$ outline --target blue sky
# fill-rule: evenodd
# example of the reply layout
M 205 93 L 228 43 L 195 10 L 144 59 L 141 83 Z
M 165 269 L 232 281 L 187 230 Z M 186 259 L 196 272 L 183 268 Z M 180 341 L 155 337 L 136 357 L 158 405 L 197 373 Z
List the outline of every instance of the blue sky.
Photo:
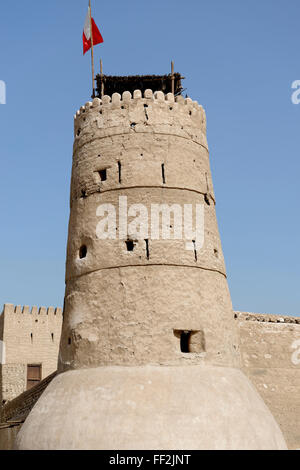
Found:
M 205 107 L 208 121 L 208 136 L 219 223 L 234 308 L 247 311 L 292 314 L 300 314 L 299 191 L 300 106 L 291 103 L 292 82 L 300 78 L 299 39 L 300 4 L 298 0 L 208 0 L 159 0 L 112 0 L 108 2 L 93 0 L 93 15 L 103 35 L 105 43 L 95 48 L 96 69 L 102 56 L 106 74 L 169 74 L 171 58 L 175 60 L 175 69 L 185 76 L 186 93 Z M 63 298 L 73 132 L 73 113 L 90 98 L 90 55 L 83 57 L 81 37 L 88 2 L 84 0 L 19 1 L 2 3 L 0 21 L 0 79 L 7 84 L 7 105 L 0 105 L 1 209 L 0 303 L 62 306 Z

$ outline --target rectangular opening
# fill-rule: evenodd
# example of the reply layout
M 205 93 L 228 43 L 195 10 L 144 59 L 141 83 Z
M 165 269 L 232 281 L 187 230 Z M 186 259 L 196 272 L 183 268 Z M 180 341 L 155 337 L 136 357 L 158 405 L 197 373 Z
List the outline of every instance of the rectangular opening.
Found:
M 145 240 L 146 246 L 146 255 L 148 261 L 150 258 L 150 253 L 149 244 L 149 240 L 147 239 Z
M 165 173 L 165 166 L 166 165 L 162 164 L 162 176 L 163 184 L 167 183 L 166 182 Z
M 205 338 L 203 331 L 189 330 L 174 330 L 174 334 L 180 341 L 180 351 L 185 354 L 190 353 L 202 353 L 206 351 Z
M 121 163 L 122 162 L 118 161 L 118 168 L 119 178 L 119 182 L 120 184 L 122 179 L 121 168 Z
M 103 182 L 101 181 L 106 181 L 107 179 L 107 169 L 101 169 L 103 170 L 99 170 L 100 181 Z
M 33 364 L 35 365 L 30 364 L 32 365 L 27 365 L 27 390 L 31 389 L 33 387 L 41 381 L 42 377 L 42 365 L 40 364 L 37 365 Z
M 134 244 L 133 240 L 128 240 L 124 243 L 126 243 L 127 251 L 131 252 L 134 251 L 135 244 Z

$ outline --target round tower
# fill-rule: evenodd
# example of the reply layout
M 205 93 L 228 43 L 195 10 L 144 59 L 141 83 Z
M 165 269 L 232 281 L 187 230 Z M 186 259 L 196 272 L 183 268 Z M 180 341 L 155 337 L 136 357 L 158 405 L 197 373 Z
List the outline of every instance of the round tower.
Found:
M 238 342 L 235 333 L 233 315 L 217 223 L 206 136 L 206 118 L 203 108 L 189 99 L 146 90 L 143 98 L 140 91 L 103 97 L 85 105 L 76 115 L 74 153 L 71 193 L 71 209 L 66 276 L 65 318 L 61 346 L 60 369 L 114 365 L 168 364 L 210 364 L 232 366 L 237 364 Z M 196 206 L 203 211 L 204 245 L 198 248 L 194 240 L 185 238 L 185 207 L 192 209 L 192 226 L 196 227 Z M 117 224 L 106 240 L 98 234 L 105 208 L 112 206 Z M 148 230 L 132 230 L 131 224 L 134 208 L 138 203 L 146 209 Z M 182 352 L 184 341 L 191 344 L 191 350 Z M 156 237 L 152 237 L 157 221 L 160 227 Z M 169 228 L 169 234 L 163 238 L 163 228 Z
M 215 211 L 215 203 L 206 136 L 206 119 L 204 109 L 191 99 L 148 89 L 143 93 L 138 90 L 94 99 L 79 110 L 75 117 L 75 135 L 71 190 L 71 206 L 66 271 L 66 288 L 63 328 L 59 359 L 59 375 L 48 388 L 27 420 L 19 436 L 18 448 L 151 449 L 176 449 L 285 448 L 284 439 L 274 419 L 250 383 L 239 369 L 239 347 Z

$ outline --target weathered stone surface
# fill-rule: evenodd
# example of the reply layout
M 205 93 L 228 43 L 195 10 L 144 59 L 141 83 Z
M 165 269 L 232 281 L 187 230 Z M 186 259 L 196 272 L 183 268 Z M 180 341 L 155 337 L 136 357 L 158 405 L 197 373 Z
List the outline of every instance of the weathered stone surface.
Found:
M 236 369 L 206 366 L 176 367 L 147 367 L 105 367 L 67 372 L 55 378 L 43 395 L 20 431 L 17 441 L 18 449 L 58 449 L 119 450 L 136 449 L 184 449 L 286 449 L 281 432 L 274 419 L 254 388 L 242 373 Z
M 294 322 L 300 319 L 273 315 L 264 315 L 236 312 L 239 328 L 240 346 L 243 370 L 255 386 L 276 419 L 281 428 L 290 449 L 300 449 L 300 324 Z
M 0 345 L 4 351 L 1 355 L 0 374 L 0 407 L 3 402 L 10 401 L 25 391 L 27 386 L 27 365 L 34 364 L 41 364 L 42 380 L 52 373 L 57 370 L 57 360 L 61 334 L 62 320 L 62 310 L 51 308 L 50 309 L 33 307 L 31 310 L 28 306 L 23 307 L 10 304 L 6 304 L 0 317 Z

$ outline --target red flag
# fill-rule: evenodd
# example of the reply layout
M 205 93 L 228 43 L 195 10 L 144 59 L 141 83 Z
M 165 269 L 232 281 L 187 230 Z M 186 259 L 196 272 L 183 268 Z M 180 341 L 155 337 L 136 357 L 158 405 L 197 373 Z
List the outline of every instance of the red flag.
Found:
M 104 42 L 101 34 L 94 20 L 91 16 L 90 7 L 89 7 L 85 22 L 83 34 L 83 54 L 85 54 L 91 47 L 91 23 L 93 24 L 92 25 L 93 45 L 96 45 Z M 91 21 L 90 20 L 91 17 Z

